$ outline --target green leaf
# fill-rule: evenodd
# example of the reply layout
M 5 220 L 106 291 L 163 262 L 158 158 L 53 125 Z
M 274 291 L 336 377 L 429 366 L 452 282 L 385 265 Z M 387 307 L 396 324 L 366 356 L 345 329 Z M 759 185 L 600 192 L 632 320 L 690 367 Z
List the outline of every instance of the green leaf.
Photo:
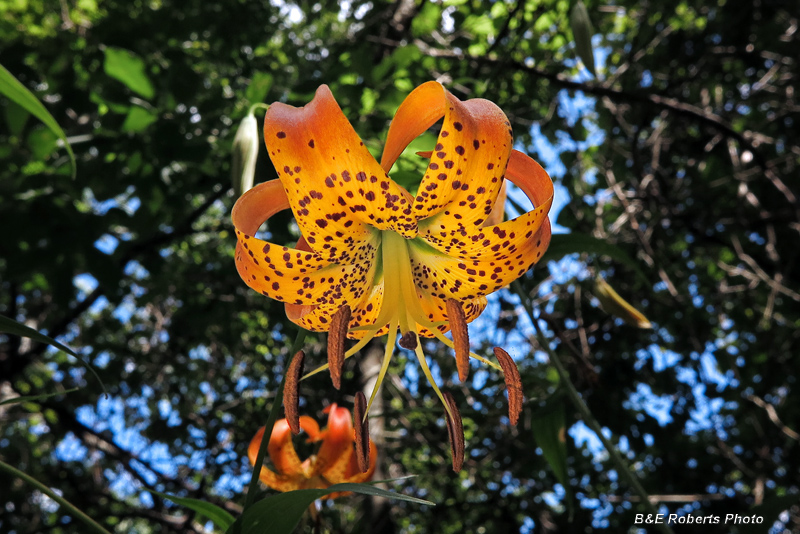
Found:
M 574 232 L 567 234 L 557 234 L 553 235 L 549 246 L 541 261 L 558 261 L 568 254 L 577 253 L 586 253 L 594 255 L 605 255 L 631 268 L 644 282 L 649 284 L 647 278 L 636 262 L 623 250 L 617 246 L 589 235 Z
M 434 503 L 420 499 L 381 489 L 365 484 L 343 483 L 334 485 L 326 489 L 307 489 L 292 491 L 271 496 L 256 503 L 246 510 L 242 516 L 237 520 L 237 525 L 230 528 L 227 532 L 235 532 L 236 526 L 241 526 L 240 534 L 291 534 L 299 523 L 303 514 L 314 501 L 332 493 L 345 491 L 400 500 L 434 507 Z
M 19 136 L 22 132 L 27 121 L 30 115 L 31 114 L 20 105 L 10 101 L 6 106 L 4 112 L 6 120 L 10 133 L 15 136 Z
M 105 73 L 111 77 L 121 82 L 133 91 L 147 99 L 153 98 L 155 91 L 153 86 L 146 73 L 144 61 L 132 52 L 121 48 L 107 47 L 104 51 L 105 55 L 104 68 Z
M 567 467 L 566 428 L 564 406 L 559 396 L 552 399 L 548 407 L 534 414 L 532 418 L 531 426 L 535 441 L 542 450 L 543 456 L 551 467 L 557 479 L 563 486 L 567 494 L 567 503 L 571 517 L 573 509 L 573 501 L 568 478 Z
M 121 127 L 122 132 L 140 132 L 144 130 L 159 118 L 156 114 L 141 107 L 137 106 L 132 106 L 129 111 L 127 116 Z
M 245 93 L 247 100 L 252 103 L 260 103 L 264 101 L 273 83 L 273 78 L 271 74 L 260 72 L 255 72 L 252 77 L 249 85 Z
M 33 159 L 39 161 L 43 160 L 57 148 L 57 135 L 49 129 L 37 125 L 28 135 L 26 141 L 28 146 L 31 151 Z
M 571 12 L 570 20 L 577 53 L 586 68 L 596 77 L 595 62 L 591 40 L 594 30 L 586 8 L 581 0 L 577 0 Z
M 210 520 L 216 526 L 221 529 L 226 530 L 235 522 L 235 518 L 227 511 L 213 504 L 197 499 L 178 497 L 144 488 L 145 490 L 196 512 L 202 516 Z
M 25 325 L 4 316 L 0 316 L 0 332 L 4 332 L 10 334 L 32 339 L 36 341 L 50 345 L 78 359 L 96 378 L 100 384 L 105 394 L 107 392 L 102 381 L 92 366 L 73 350 L 67 346 Z
M 16 79 L 10 72 L 0 65 L 0 95 L 1 93 L 36 117 L 50 129 L 63 143 L 69 155 L 72 168 L 72 177 L 74 178 L 76 174 L 76 162 L 74 154 L 65 134 L 61 128 L 52 116 L 35 96 Z
M 79 390 L 79 388 L 74 388 L 63 391 L 45 394 L 36 395 L 20 396 L 4 400 L 5 401 L 0 402 L 0 406 L 8 404 L 20 403 L 27 402 L 37 402 L 49 398 L 68 394 Z

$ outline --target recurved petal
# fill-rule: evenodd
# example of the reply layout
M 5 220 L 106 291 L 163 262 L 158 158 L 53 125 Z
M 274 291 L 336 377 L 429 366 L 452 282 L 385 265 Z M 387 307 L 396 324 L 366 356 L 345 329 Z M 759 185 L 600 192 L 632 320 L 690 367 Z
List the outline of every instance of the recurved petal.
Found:
M 515 150 L 511 155 L 505 176 L 523 190 L 535 207 L 530 211 L 514 219 L 491 226 L 480 228 L 465 226 L 455 226 L 436 222 L 439 218 L 433 218 L 420 225 L 420 237 L 432 246 L 448 255 L 464 259 L 487 260 L 502 260 L 518 257 L 521 251 L 525 254 L 536 253 L 531 251 L 533 237 L 545 222 L 553 199 L 553 186 L 549 176 L 539 164 L 529 157 Z
M 334 473 L 343 470 L 342 463 L 346 466 L 349 461 L 349 456 L 353 451 L 354 431 L 350 411 L 345 408 L 340 408 L 335 404 L 331 404 L 328 410 L 328 422 L 322 443 L 317 455 L 315 474 L 322 474 L 327 480 L 332 480 L 329 475 L 334 476 Z
M 262 465 L 259 477 L 265 485 L 282 492 L 303 488 L 303 484 L 307 477 L 304 468 L 304 464 L 299 460 L 291 440 L 291 432 L 288 423 L 284 418 L 275 423 L 268 448 L 268 453 L 277 473 Z M 262 426 L 251 441 L 248 448 L 248 456 L 251 466 L 255 464 L 265 428 Z M 319 435 L 319 426 L 313 419 L 307 416 L 300 416 L 300 426 L 311 436 Z
M 374 245 L 375 229 L 392 229 L 407 237 L 416 235 L 416 222 L 410 216 L 410 197 L 407 192 L 392 181 L 371 155 L 342 112 L 327 86 L 321 85 L 311 103 L 299 108 L 280 103 L 273 103 L 265 115 L 264 136 L 270 157 L 283 184 L 298 223 L 311 248 L 329 261 L 348 262 L 358 261 L 363 252 L 361 247 Z
M 419 287 L 427 286 L 435 298 L 441 299 L 454 298 L 465 303 L 479 297 L 492 293 L 509 284 L 524 274 L 532 265 L 538 261 L 546 247 L 550 237 L 550 228 L 549 221 L 545 220 L 541 227 L 516 249 L 513 256 L 506 255 L 501 259 L 476 260 L 455 258 L 438 252 L 431 248 L 409 247 L 411 261 L 416 282 Z
M 462 102 L 436 82 L 428 82 L 415 89 L 400 106 L 390 127 L 382 163 L 383 169 L 388 169 L 411 140 L 423 132 L 440 118 L 445 117 L 433 151 L 424 155 L 432 158 L 413 202 L 414 216 L 420 223 L 420 229 L 433 225 L 448 228 L 481 227 L 491 212 L 502 183 L 502 178 L 512 147 L 510 123 L 500 108 L 488 100 L 474 99 Z
M 363 258 L 356 263 L 341 265 L 331 263 L 312 251 L 288 248 L 261 240 L 254 237 L 261 224 L 276 213 L 290 206 L 281 184 L 278 179 L 260 184 L 243 195 L 234 206 L 232 217 L 238 239 L 235 257 L 238 272 L 248 286 L 273 299 L 302 306 L 336 305 L 361 299 L 371 284 L 374 268 L 375 249 L 365 245 L 361 252 Z
M 355 451 L 351 456 L 347 469 L 341 482 L 358 483 L 364 482 L 371 479 L 375 472 L 377 457 L 377 449 L 373 441 L 369 440 L 369 466 L 366 472 L 362 473 L 359 467 Z
M 433 80 L 422 84 L 416 88 L 404 99 L 391 122 L 381 160 L 381 166 L 387 173 L 408 144 L 434 124 L 445 114 L 446 108 L 445 90 L 441 84 Z

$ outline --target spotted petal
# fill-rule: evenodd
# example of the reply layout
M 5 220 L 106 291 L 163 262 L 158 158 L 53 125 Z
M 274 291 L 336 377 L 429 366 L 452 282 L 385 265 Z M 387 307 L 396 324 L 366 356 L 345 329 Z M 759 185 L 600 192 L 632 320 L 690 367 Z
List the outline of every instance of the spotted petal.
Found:
M 429 286 L 432 294 L 441 299 L 453 298 L 466 302 L 478 296 L 484 296 L 506 286 L 526 272 L 541 256 L 548 246 L 550 238 L 550 224 L 547 215 L 552 202 L 553 186 L 548 174 L 533 159 L 515 150 L 511 156 L 506 175 L 510 180 L 521 188 L 536 208 L 512 220 L 473 231 L 472 235 L 465 232 L 446 244 L 440 244 L 444 251 L 437 250 L 427 239 L 423 242 L 423 235 L 411 242 L 409 249 L 416 283 L 419 287 Z
M 510 125 L 504 113 L 492 102 L 480 98 L 462 102 L 436 82 L 429 82 L 416 88 L 400 106 L 390 127 L 382 164 L 384 168 L 389 168 L 408 143 L 439 119 L 445 117 L 427 169 L 414 200 L 414 216 L 420 222 L 420 232 L 439 231 L 444 229 L 450 232 L 466 227 L 470 230 L 481 227 L 491 212 L 503 181 L 503 176 L 511 149 L 512 142 Z
M 299 226 L 311 248 L 329 262 L 364 262 L 368 249 L 376 247 L 377 231 L 390 229 L 411 238 L 417 233 L 416 223 L 410 216 L 410 197 L 407 192 L 392 181 L 371 155 L 342 112 L 327 86 L 322 85 L 317 91 L 314 99 L 306 106 L 299 108 L 280 103 L 273 104 L 265 115 L 264 134 L 270 157 L 280 177 Z
M 238 272 L 244 281 L 252 288 L 267 296 L 280 301 L 300 305 L 328 305 L 341 306 L 341 303 L 360 300 L 371 285 L 374 268 L 375 249 L 370 249 L 362 261 L 345 265 L 331 263 L 312 251 L 293 249 L 264 241 L 253 237 L 260 225 L 276 213 L 290 206 L 280 181 L 274 180 L 259 185 L 244 194 L 234 206 L 232 217 L 238 239 L 235 257 Z

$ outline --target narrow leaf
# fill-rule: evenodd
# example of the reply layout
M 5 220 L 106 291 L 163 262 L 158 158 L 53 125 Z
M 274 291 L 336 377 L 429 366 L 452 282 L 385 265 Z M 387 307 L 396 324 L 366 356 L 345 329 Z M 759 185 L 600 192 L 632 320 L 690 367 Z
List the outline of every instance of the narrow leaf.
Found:
M 638 310 L 621 297 L 606 281 L 598 277 L 595 282 L 595 288 L 594 292 L 606 313 L 613 315 L 621 319 L 627 324 L 644 329 L 652 328 L 651 322 Z
M 50 345 L 78 359 L 83 365 L 87 369 L 93 374 L 100 384 L 103 392 L 107 394 L 104 384 L 92 366 L 71 348 L 25 325 L 4 316 L 0 316 L 0 332 L 3 332 L 32 339 L 36 341 Z
M 76 163 L 75 156 L 64 132 L 52 116 L 38 99 L 6 69 L 0 64 L 0 95 L 1 93 L 36 117 L 52 131 L 63 143 L 69 155 L 72 168 L 72 177 L 74 178 L 76 174 Z
M 241 527 L 240 534 L 291 534 L 299 523 L 303 514 L 314 501 L 334 492 L 351 492 L 400 500 L 420 504 L 435 506 L 432 502 L 381 489 L 365 484 L 344 483 L 333 485 L 326 489 L 307 489 L 292 491 L 271 496 L 256 503 L 246 510 L 233 527 L 229 528 L 228 533 L 233 532 L 237 525 Z
M 163 498 L 194 511 L 211 521 L 220 529 L 226 530 L 235 522 L 235 518 L 228 512 L 222 508 L 208 502 L 196 499 L 178 497 L 171 495 L 150 490 L 144 489 Z
M 543 456 L 553 470 L 557 479 L 562 485 L 567 495 L 567 504 L 571 517 L 573 510 L 573 503 L 571 487 L 569 484 L 567 468 L 566 431 L 565 413 L 563 404 L 559 401 L 534 414 L 531 425 L 535 441 L 542 450 Z
M 581 0 L 577 0 L 571 12 L 570 20 L 577 53 L 586 68 L 596 77 L 595 62 L 591 40 L 594 31 L 586 8 Z

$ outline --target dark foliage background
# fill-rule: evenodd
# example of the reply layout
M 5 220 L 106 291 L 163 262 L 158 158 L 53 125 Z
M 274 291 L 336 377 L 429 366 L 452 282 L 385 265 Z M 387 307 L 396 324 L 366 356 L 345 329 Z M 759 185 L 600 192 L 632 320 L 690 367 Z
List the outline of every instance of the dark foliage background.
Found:
M 798 17 L 792 2 L 588 1 L 600 76 L 593 79 L 576 61 L 567 0 L 515 1 L 278 2 L 193 0 L 30 2 L 0 4 L 0 62 L 41 99 L 68 135 L 78 159 L 77 179 L 70 179 L 67 158 L 49 131 L 5 99 L 0 104 L 0 313 L 81 348 L 108 388 L 108 399 L 77 361 L 29 340 L 0 335 L 0 399 L 80 387 L 79 391 L 45 401 L 0 405 L 0 458 L 44 482 L 115 532 L 203 532 L 194 515 L 142 490 L 147 488 L 209 500 L 236 513 L 249 472 L 245 446 L 266 417 L 294 332 L 281 307 L 247 289 L 234 271 L 229 162 L 234 129 L 252 103 L 279 100 L 302 106 L 326 82 L 367 144 L 378 152 L 394 109 L 414 86 L 436 78 L 461 98 L 488 97 L 511 118 L 518 147 L 540 160 L 556 179 L 565 205 L 556 222 L 574 235 L 590 235 L 620 247 L 643 273 L 601 254 L 577 254 L 540 266 L 521 280 L 526 292 L 535 297 L 549 336 L 590 409 L 665 513 L 763 514 L 768 520 L 754 532 L 800 531 L 798 444 L 800 437 L 798 234 L 800 230 L 797 79 Z M 397 354 L 372 422 L 381 453 L 379 478 L 418 474 L 393 487 L 437 502 L 436 508 L 351 497 L 322 510 L 331 532 L 475 533 L 630 531 L 641 506 L 564 395 L 513 294 L 503 292 L 471 332 L 488 347 L 501 343 L 518 357 L 528 400 L 520 427 L 508 427 L 500 374 L 475 372 L 472 387 L 459 386 L 450 352 L 431 344 L 439 374 L 462 406 L 468 441 L 467 463 L 459 476 L 452 473 L 440 405 L 425 381 Z M 0 482 L 0 533 L 79 532 L 82 528 L 17 479 Z M 329 401 L 352 405 L 352 394 L 373 376 L 377 357 L 367 351 L 350 364 L 340 394 L 323 374 L 303 383 L 304 411 L 317 416 Z M 654 323 L 654 330 L 636 330 L 598 308 L 593 280 L 599 273 Z M 566 428 L 567 485 L 560 484 L 533 437 L 543 420 Z M 286 216 L 268 227 L 276 242 L 295 240 Z M 308 342 L 311 361 L 324 362 L 321 336 Z M 256 181 L 276 177 L 262 150 Z M 116 60 L 134 78 L 124 83 L 108 73 Z M 680 531 L 729 532 L 739 527 L 704 525 Z

